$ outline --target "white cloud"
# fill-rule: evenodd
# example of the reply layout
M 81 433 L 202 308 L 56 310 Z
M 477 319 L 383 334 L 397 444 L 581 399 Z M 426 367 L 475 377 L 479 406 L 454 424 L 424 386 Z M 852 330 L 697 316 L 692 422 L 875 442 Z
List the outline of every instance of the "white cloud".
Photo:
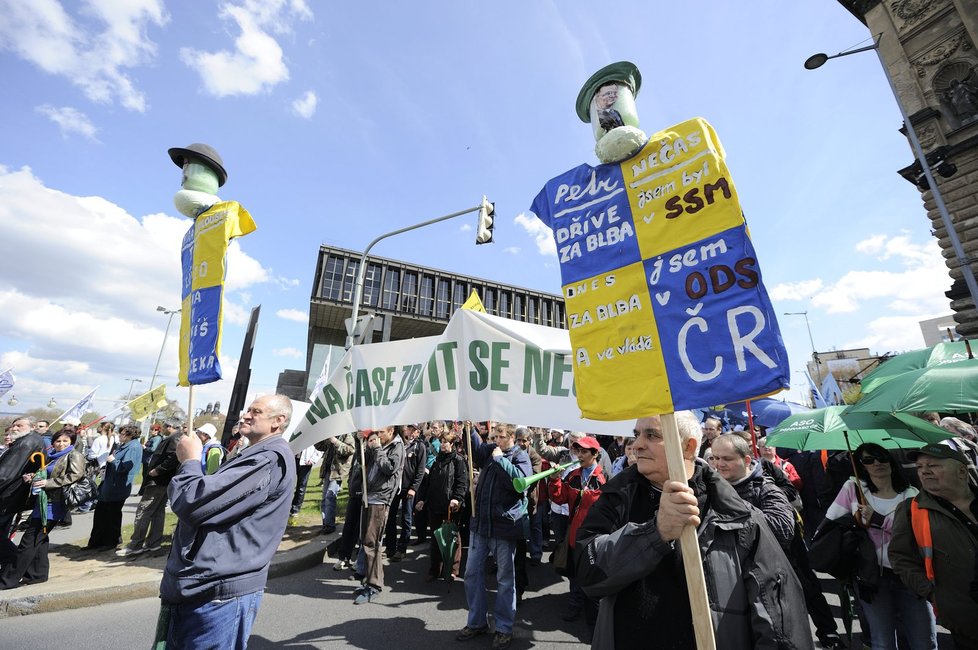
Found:
M 277 316 L 283 319 L 304 323 L 307 322 L 309 317 L 307 312 L 295 309 L 281 309 L 276 312 Z
M 0 332 L 11 343 L 3 359 L 21 371 L 19 379 L 26 379 L 24 368 L 33 381 L 80 386 L 116 381 L 121 377 L 144 376 L 147 382 L 163 341 L 167 318 L 156 311 L 157 305 L 178 309 L 181 301 L 180 243 L 190 221 L 158 213 L 138 219 L 101 197 L 77 197 L 48 188 L 26 168 L 13 172 L 0 168 L 0 239 L 5 245 L 5 267 L 8 271 L 0 276 Z M 241 290 L 270 279 L 268 271 L 233 242 L 228 252 L 227 286 Z M 179 316 L 173 318 L 160 368 L 160 377 L 176 378 Z M 245 321 L 244 308 L 225 300 L 226 322 Z M 43 251 L 43 263 L 38 263 L 37 251 Z
M 540 220 L 533 216 L 521 213 L 514 218 L 514 223 L 524 229 L 534 240 L 537 250 L 541 255 L 556 257 L 557 253 L 556 244 L 551 229 Z
M 814 296 L 811 301 L 814 306 L 823 308 L 829 313 L 855 312 L 864 302 L 888 297 L 893 299 L 888 305 L 890 309 L 930 314 L 947 312 L 948 302 L 944 292 L 951 284 L 937 240 L 930 240 L 922 244 L 914 244 L 906 235 L 892 236 L 875 236 L 857 244 L 856 251 L 869 255 L 877 255 L 881 261 L 894 260 L 902 266 L 904 270 L 852 270 Z M 853 259 L 853 265 L 858 266 L 858 259 Z
M 516 255 L 520 253 L 521 249 L 518 247 L 514 246 L 510 246 L 503 249 L 503 252 L 507 254 Z
M 156 45 L 149 37 L 149 28 L 163 26 L 169 19 L 161 0 L 84 0 L 76 18 L 71 16 L 57 0 L 0 0 L 0 48 L 8 49 L 48 73 L 66 78 L 81 89 L 90 100 L 102 103 L 118 102 L 130 110 L 145 111 L 147 107 L 145 96 L 134 84 L 126 71 L 151 61 L 156 56 Z
M 289 357 L 296 358 L 304 358 L 306 354 L 296 348 L 290 347 L 284 347 L 286 348 L 273 349 L 272 354 L 279 356 Z
M 292 109 L 297 115 L 306 119 L 311 119 L 315 112 L 317 107 L 318 101 L 317 95 L 314 91 L 310 90 L 292 102 Z
M 56 107 L 46 104 L 35 107 L 35 111 L 45 116 L 57 125 L 65 137 L 74 134 L 78 134 L 94 142 L 98 142 L 96 135 L 97 129 L 85 114 L 74 108 L 66 106 L 62 107 Z
M 461 232 L 469 232 L 473 230 L 473 226 L 468 223 L 464 223 L 460 225 L 459 230 Z
M 880 353 L 891 352 L 902 352 L 919 348 L 924 344 L 919 322 L 927 318 L 940 316 L 948 311 L 946 304 L 944 308 L 931 313 L 921 313 L 903 316 L 890 316 L 878 318 L 871 321 L 866 325 L 866 332 L 860 336 L 844 344 L 843 348 L 868 347 Z
M 234 49 L 209 52 L 188 47 L 182 48 L 180 52 L 181 60 L 200 74 L 206 92 L 217 97 L 258 94 L 290 78 L 283 51 L 277 40 L 269 33 L 290 34 L 293 20 L 312 20 L 312 12 L 303 0 L 246 0 L 238 5 L 227 3 L 220 5 L 219 18 L 236 23 L 241 33 L 234 41 Z M 311 111 L 315 111 L 315 98 L 313 94 Z
M 781 283 L 773 286 L 768 289 L 769 295 L 772 300 L 806 300 L 823 287 L 823 281 L 818 279 L 787 283 Z

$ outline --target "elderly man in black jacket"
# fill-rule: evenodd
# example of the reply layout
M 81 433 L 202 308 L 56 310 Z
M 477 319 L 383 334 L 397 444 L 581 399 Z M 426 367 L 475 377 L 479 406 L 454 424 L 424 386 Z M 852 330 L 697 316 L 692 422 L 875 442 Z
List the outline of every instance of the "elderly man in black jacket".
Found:
M 715 439 L 712 446 L 717 472 L 733 486 L 739 496 L 762 512 L 773 532 L 781 544 L 802 586 L 808 612 L 814 625 L 822 648 L 830 649 L 845 647 L 837 631 L 835 619 L 821 589 L 821 584 L 809 564 L 807 548 L 793 508 L 789 502 L 786 494 L 765 471 L 764 465 L 760 462 L 754 462 L 749 444 L 746 439 L 736 434 L 723 434 Z
M 634 648 L 645 647 L 694 649 L 696 644 L 681 557 L 676 543 L 686 525 L 696 526 L 718 648 L 813 648 L 800 585 L 781 548 L 761 513 L 744 502 L 729 484 L 704 463 L 695 460 L 701 434 L 698 420 L 689 412 L 676 413 L 688 483 L 670 481 L 659 416 L 640 418 L 635 425 L 634 463 L 608 482 L 577 533 L 577 574 L 586 594 L 601 601 L 591 648 Z
M 23 480 L 23 475 L 35 472 L 40 466 L 43 459 L 44 445 L 41 436 L 33 432 L 30 420 L 24 416 L 15 420 L 9 429 L 12 439 L 9 448 L 0 458 L 0 538 L 8 539 L 14 517 L 26 507 L 31 484 Z M 32 455 L 39 452 L 42 456 L 31 459 Z

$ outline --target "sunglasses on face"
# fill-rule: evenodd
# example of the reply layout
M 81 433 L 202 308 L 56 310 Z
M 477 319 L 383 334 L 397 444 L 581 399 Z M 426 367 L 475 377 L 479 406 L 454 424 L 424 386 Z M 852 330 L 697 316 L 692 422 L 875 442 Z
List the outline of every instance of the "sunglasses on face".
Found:
M 877 463 L 882 463 L 880 464 L 888 463 L 888 460 L 871 455 L 865 455 L 860 458 L 860 464 L 868 466 Z

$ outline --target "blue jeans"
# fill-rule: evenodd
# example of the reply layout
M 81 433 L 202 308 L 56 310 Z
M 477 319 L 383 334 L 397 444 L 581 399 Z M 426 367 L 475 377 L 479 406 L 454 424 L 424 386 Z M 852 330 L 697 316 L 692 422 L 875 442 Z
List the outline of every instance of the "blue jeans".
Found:
M 321 507 L 322 523 L 324 528 L 328 528 L 335 529 L 335 523 L 337 504 L 337 496 L 340 489 L 340 482 L 336 480 L 328 480 L 324 479 L 323 485 Z
M 217 600 L 194 606 L 185 604 L 172 606 L 167 636 L 167 649 L 207 650 L 242 649 L 247 648 L 247 642 L 263 596 L 263 590 L 224 600 Z
M 871 602 L 867 602 L 861 593 L 859 597 L 870 628 L 873 650 L 896 650 L 897 617 L 900 617 L 900 628 L 905 635 L 912 650 L 936 650 L 937 646 L 935 618 L 930 604 L 908 589 L 890 569 L 884 569 L 876 591 L 871 597 Z
M 495 629 L 497 633 L 511 634 L 516 611 L 515 564 L 516 541 L 490 538 L 471 531 L 468 557 L 465 572 L 465 589 L 469 613 L 466 626 L 473 629 L 488 625 L 488 602 L 485 569 L 487 555 L 491 551 L 497 564 L 496 578 L 497 588 L 494 611 Z

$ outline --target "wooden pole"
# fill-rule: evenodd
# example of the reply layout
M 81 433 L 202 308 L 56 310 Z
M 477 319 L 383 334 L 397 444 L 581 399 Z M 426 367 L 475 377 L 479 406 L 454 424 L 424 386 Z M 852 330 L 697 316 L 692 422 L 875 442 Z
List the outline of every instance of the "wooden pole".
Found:
M 187 429 L 188 427 L 187 435 L 194 435 L 194 385 L 190 385 L 188 392 L 188 418 Z
M 683 529 L 679 542 L 683 563 L 691 609 L 693 626 L 698 650 L 715 650 L 716 646 L 711 610 L 707 595 L 702 560 L 699 547 L 696 528 L 692 526 L 687 526 Z M 661 415 L 662 432 L 670 480 L 688 484 L 688 479 L 680 436 L 674 413 Z
M 471 440 L 471 433 L 472 423 L 467 421 L 464 429 L 467 447 L 467 462 L 470 498 L 471 516 L 475 517 L 475 496 L 473 455 Z
M 755 430 L 754 421 L 752 412 L 751 401 L 746 399 L 746 405 L 748 417 L 748 423 L 753 453 L 756 460 L 759 457 L 759 453 L 757 445 L 757 436 Z

